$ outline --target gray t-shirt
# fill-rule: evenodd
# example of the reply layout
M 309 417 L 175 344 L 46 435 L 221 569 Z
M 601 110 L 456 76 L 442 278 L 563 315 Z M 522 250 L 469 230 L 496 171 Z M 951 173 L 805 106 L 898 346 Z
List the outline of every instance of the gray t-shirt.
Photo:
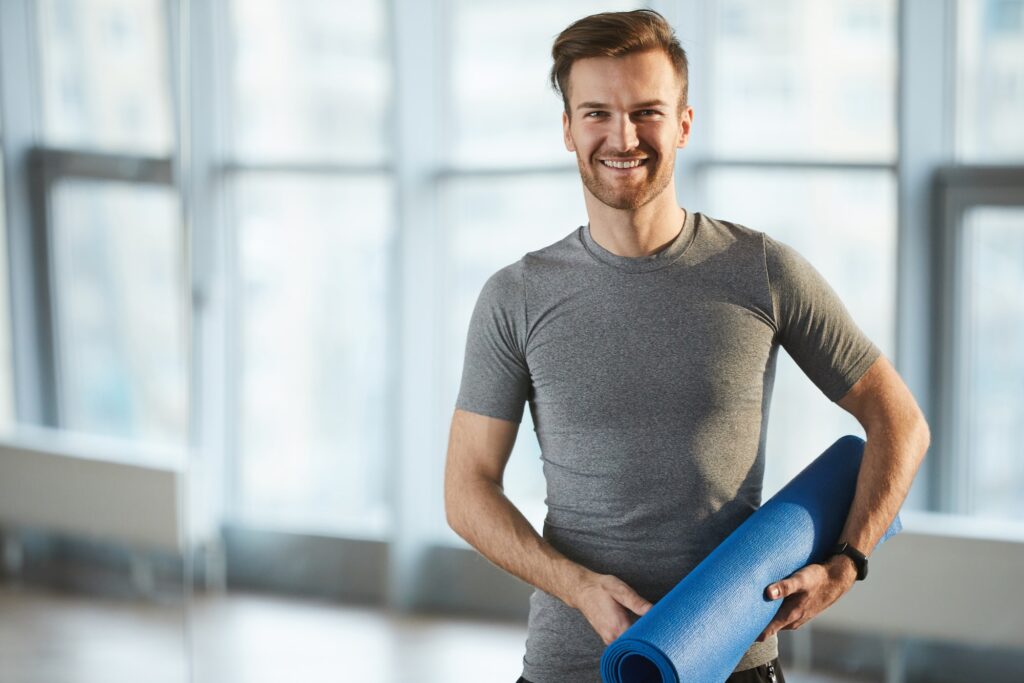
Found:
M 528 401 L 540 446 L 547 491 L 543 537 L 567 557 L 597 572 L 616 576 L 655 603 L 761 505 L 766 429 L 778 347 L 782 346 L 830 400 L 842 398 L 880 354 L 860 330 L 822 276 L 790 247 L 743 226 L 688 212 L 682 230 L 668 246 L 653 256 L 634 258 L 615 255 L 594 242 L 587 226 L 495 273 L 485 284 L 472 315 L 457 408 L 518 423 Z M 597 683 L 604 644 L 580 612 L 539 589 L 531 597 L 523 676 L 534 683 Z M 751 645 L 736 670 L 757 667 L 777 656 L 777 638 Z

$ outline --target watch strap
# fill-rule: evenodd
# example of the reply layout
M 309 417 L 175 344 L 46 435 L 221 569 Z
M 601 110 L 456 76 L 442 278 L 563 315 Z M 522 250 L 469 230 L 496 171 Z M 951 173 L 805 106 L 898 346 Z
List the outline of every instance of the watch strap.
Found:
M 845 555 L 853 561 L 857 571 L 857 580 L 861 581 L 866 578 L 868 569 L 868 557 L 846 542 L 840 542 L 832 550 L 830 556 L 839 555 Z

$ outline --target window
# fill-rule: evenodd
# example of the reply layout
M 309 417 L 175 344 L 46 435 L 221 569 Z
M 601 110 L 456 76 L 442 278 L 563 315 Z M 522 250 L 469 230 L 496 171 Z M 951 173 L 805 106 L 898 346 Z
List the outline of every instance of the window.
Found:
M 795 0 L 768 6 L 745 0 L 728 0 L 718 4 L 712 18 L 710 106 L 695 116 L 695 137 L 710 128 L 710 154 L 699 179 L 709 213 L 764 232 L 792 246 L 815 266 L 838 294 L 859 326 L 891 359 L 895 349 L 896 258 L 895 92 L 896 64 L 895 1 L 823 3 Z M 857 421 L 826 399 L 786 354 L 780 352 L 767 436 L 764 498 L 770 496 L 838 437 L 849 432 L 864 435 Z
M 391 184 L 385 176 L 340 177 L 245 173 L 235 175 L 233 192 L 239 251 L 239 446 L 238 514 L 249 522 L 306 529 L 357 529 L 362 533 L 383 533 L 387 517 L 385 507 L 385 436 L 391 425 L 387 406 L 387 316 L 393 223 Z
M 895 157 L 896 115 L 895 111 L 896 77 L 895 4 L 892 0 L 817 2 L 810 0 L 789 0 L 779 3 L 765 3 L 754 0 L 725 0 L 715 4 L 713 53 L 708 85 L 713 116 L 702 110 L 695 118 L 695 136 L 709 128 L 715 154 L 728 158 L 755 159 L 832 159 L 891 162 Z
M 296 3 L 279 0 L 237 0 L 226 5 L 231 59 L 227 62 L 229 130 L 227 158 L 220 160 L 228 196 L 237 295 L 233 330 L 238 373 L 234 377 L 236 449 L 232 509 L 238 520 L 263 527 L 380 537 L 387 529 L 387 435 L 394 428 L 388 408 L 391 364 L 388 356 L 396 218 L 390 129 L 393 79 L 387 36 L 385 3 L 324 0 Z
M 1020 457 L 1020 444 L 1024 442 L 1024 321 L 1024 301 L 1019 294 L 1024 291 L 1024 208 L 978 206 L 967 211 L 964 218 L 963 281 L 961 295 L 963 310 L 960 332 L 963 341 L 956 361 L 961 370 L 963 392 L 957 411 L 962 427 L 961 453 L 968 461 L 968 506 L 971 513 L 985 516 L 1024 519 L 1024 498 L 1019 494 L 1024 481 L 1024 460 Z
M 39 34 L 44 137 L 49 145 L 57 147 L 99 149 L 137 154 L 168 155 L 173 147 L 173 129 L 170 97 L 165 6 L 161 0 L 110 0 L 100 3 L 83 0 L 41 0 L 37 5 L 37 23 Z
M 959 156 L 963 161 L 1001 163 L 1024 160 L 1024 128 L 1019 124 L 1024 118 L 1024 0 L 961 0 L 958 4 L 958 58 L 957 135 Z
M 231 77 L 232 154 L 236 160 L 298 162 L 324 161 L 345 164 L 381 164 L 391 158 L 388 130 L 392 93 L 392 83 L 383 2 L 312 0 L 297 3 L 274 0 L 236 0 L 230 3 L 230 20 L 233 31 Z
M 1024 312 L 1019 303 L 1024 266 L 1024 175 L 1020 165 L 1024 157 L 1024 140 L 1019 123 L 1024 114 L 1024 3 L 1020 0 L 961 0 L 957 3 L 955 119 L 957 165 L 943 170 L 937 185 L 938 203 L 944 210 L 935 240 L 942 252 L 934 265 L 936 309 L 944 312 L 940 328 L 939 403 L 942 421 L 932 426 L 941 458 L 938 502 L 942 510 L 1005 519 L 1024 519 L 1019 492 L 1024 483 L 1018 439 L 1021 435 L 1024 373 L 1019 357 L 1024 338 Z
M 35 150 L 32 183 L 40 195 L 34 229 L 45 234 L 50 250 L 37 256 L 39 267 L 49 272 L 51 307 L 36 316 L 52 315 L 52 322 L 54 388 L 48 392 L 58 427 L 184 446 L 188 436 L 187 314 L 184 242 L 178 196 L 171 174 L 170 156 L 173 145 L 166 7 L 160 0 L 112 0 L 99 4 L 77 0 L 46 0 L 35 5 L 38 35 L 43 147 Z
M 123 436 L 145 441 L 183 444 L 187 431 L 185 311 L 182 306 L 183 264 L 181 226 L 176 194 L 172 188 L 119 182 L 70 179 L 55 183 L 52 193 L 53 212 L 51 229 L 56 318 L 59 332 L 60 410 L 62 426 L 73 430 Z

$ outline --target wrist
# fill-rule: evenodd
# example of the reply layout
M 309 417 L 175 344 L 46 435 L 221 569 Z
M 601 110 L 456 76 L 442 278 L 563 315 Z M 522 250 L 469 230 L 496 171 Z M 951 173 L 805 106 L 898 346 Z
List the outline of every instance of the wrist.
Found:
M 852 558 L 843 554 L 837 554 L 832 556 L 826 561 L 825 565 L 829 575 L 836 579 L 840 579 L 846 583 L 851 585 L 856 581 L 858 573 L 857 567 Z
M 589 579 L 594 573 L 584 567 L 567 559 L 564 565 L 559 568 L 559 575 L 560 579 L 558 583 L 559 593 L 555 596 L 562 600 L 566 605 L 575 609 L 579 609 L 579 593 L 587 584 Z
M 842 555 L 850 558 L 850 559 L 857 571 L 856 580 L 862 580 L 867 577 L 868 569 L 868 557 L 848 542 L 840 542 L 835 545 L 830 554 L 832 556 Z

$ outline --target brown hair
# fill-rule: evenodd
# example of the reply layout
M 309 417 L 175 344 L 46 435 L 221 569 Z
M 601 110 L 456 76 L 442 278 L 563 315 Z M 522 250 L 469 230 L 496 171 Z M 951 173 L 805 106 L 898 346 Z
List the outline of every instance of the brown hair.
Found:
M 639 9 L 633 11 L 601 13 L 585 17 L 573 23 L 560 33 L 555 40 L 552 49 L 553 64 L 550 75 L 551 84 L 556 93 L 561 94 L 566 113 L 570 113 L 568 98 L 568 81 L 572 64 L 578 59 L 603 56 L 608 57 L 621 57 L 631 53 L 660 48 L 668 55 L 682 84 L 680 111 L 687 102 L 688 70 L 687 57 L 672 28 L 662 15 L 651 9 Z

